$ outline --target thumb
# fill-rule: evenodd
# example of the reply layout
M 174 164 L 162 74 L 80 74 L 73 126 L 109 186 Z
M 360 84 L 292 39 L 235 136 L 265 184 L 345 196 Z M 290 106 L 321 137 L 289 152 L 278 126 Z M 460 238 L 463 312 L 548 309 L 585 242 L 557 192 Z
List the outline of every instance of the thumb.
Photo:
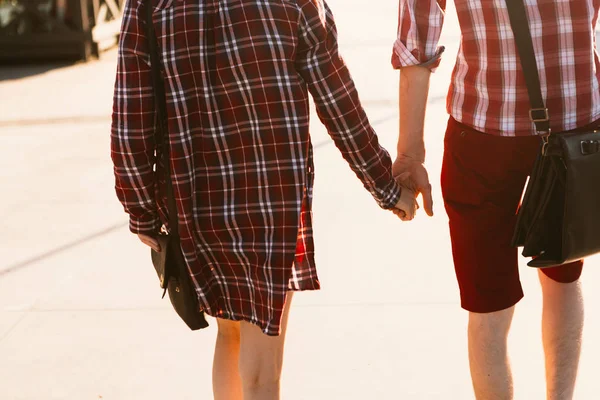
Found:
M 429 184 L 425 186 L 425 187 L 421 192 L 421 193 L 423 200 L 423 207 L 428 216 L 432 217 L 434 215 L 433 210 L 433 206 L 432 189 L 430 184 Z

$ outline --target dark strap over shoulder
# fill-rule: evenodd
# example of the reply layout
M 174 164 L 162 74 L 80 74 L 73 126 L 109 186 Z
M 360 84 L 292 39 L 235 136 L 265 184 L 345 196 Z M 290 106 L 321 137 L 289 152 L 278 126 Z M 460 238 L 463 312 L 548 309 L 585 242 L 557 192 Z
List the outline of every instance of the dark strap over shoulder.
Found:
M 166 186 L 166 193 L 169 221 L 170 234 L 178 237 L 178 217 L 171 176 L 171 167 L 169 155 L 170 149 L 167 122 L 166 100 L 163 77 L 160 67 L 160 59 L 158 51 L 157 40 L 153 23 L 153 9 L 151 0 L 146 0 L 146 29 L 149 48 L 154 97 L 155 97 L 155 106 L 157 119 L 155 136 L 157 147 L 160 146 L 159 154 L 163 157 L 164 171 Z
M 523 0 L 506 0 L 509 17 L 524 75 L 530 101 L 531 108 L 529 113 L 531 119 L 534 123 L 539 134 L 550 134 L 550 126 L 548 110 L 545 105 L 541 92 L 539 75 L 526 11 Z

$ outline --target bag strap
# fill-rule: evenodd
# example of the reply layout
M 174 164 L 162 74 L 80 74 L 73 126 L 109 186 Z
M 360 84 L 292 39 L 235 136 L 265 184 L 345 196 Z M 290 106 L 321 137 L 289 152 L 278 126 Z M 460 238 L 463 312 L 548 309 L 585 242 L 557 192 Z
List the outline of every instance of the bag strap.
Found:
M 168 213 L 170 234 L 178 238 L 178 216 L 171 176 L 171 168 L 169 155 L 170 149 L 167 125 L 166 96 L 165 96 L 163 76 L 160 67 L 160 58 L 158 52 L 157 40 L 153 23 L 153 12 L 152 1 L 146 0 L 146 25 L 149 48 L 153 86 L 153 91 L 155 99 L 155 106 L 157 117 L 157 127 L 155 135 L 157 147 L 160 145 L 160 149 L 159 153 L 162 157 L 165 170 L 167 209 Z
M 526 84 L 531 108 L 529 112 L 530 118 L 535 125 L 538 134 L 543 135 L 548 135 L 551 133 L 549 115 L 542 96 L 539 75 L 526 11 L 523 0 L 506 0 L 506 3 L 510 21 Z

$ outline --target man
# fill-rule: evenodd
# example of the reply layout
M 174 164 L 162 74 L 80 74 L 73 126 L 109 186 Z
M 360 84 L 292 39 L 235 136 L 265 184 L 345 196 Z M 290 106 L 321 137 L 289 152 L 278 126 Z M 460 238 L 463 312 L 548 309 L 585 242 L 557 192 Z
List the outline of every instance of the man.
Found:
M 318 114 L 346 161 L 381 207 L 392 211 L 405 220 L 411 219 L 416 205 L 413 192 L 399 188 L 391 173 L 392 162 L 366 117 L 347 67 L 338 53 L 336 29 L 332 13 L 323 0 L 276 1 L 164 0 L 129 0 L 126 5 L 119 52 L 112 131 L 112 158 L 115 165 L 117 195 L 130 217 L 130 230 L 149 246 L 160 252 L 155 236 L 166 217 L 164 178 L 160 161 L 156 172 L 156 117 L 149 60 L 149 38 L 146 29 L 148 7 L 152 7 L 153 26 L 157 36 L 166 91 L 171 177 L 176 198 L 182 249 L 203 310 L 217 319 L 218 331 L 213 370 L 214 399 L 278 400 L 287 319 L 292 292 L 320 289 L 314 258 L 311 209 L 314 173 L 309 127 L 309 92 L 314 100 Z
M 445 138 L 445 150 L 442 171 L 442 192 L 449 222 L 454 262 L 463 308 L 469 311 L 468 342 L 471 375 L 477 399 L 513 399 L 513 385 L 507 350 L 507 337 L 516 303 L 523 297 L 517 265 L 517 249 L 511 248 L 510 243 L 516 221 L 516 213 L 524 186 L 540 147 L 540 140 L 529 117 L 529 100 L 504 0 L 455 0 L 462 37 L 449 91 L 447 109 L 450 116 Z M 600 119 L 599 63 L 595 47 L 594 32 L 600 3 L 587 0 L 560 2 L 553 0 L 528 0 L 526 8 L 540 73 L 541 85 L 550 114 L 552 131 L 559 132 L 588 126 Z M 432 215 L 431 190 L 424 160 L 423 126 L 430 74 L 438 65 L 444 49 L 438 45 L 445 9 L 445 0 L 400 0 L 398 36 L 394 46 L 392 63 L 400 72 L 400 130 L 397 159 L 394 164 L 394 175 L 410 173 L 408 183 L 423 195 L 425 210 Z M 538 271 L 544 299 L 542 337 L 546 360 L 547 399 L 572 399 L 579 361 L 583 320 L 583 303 L 579 282 L 582 266 L 580 262 Z

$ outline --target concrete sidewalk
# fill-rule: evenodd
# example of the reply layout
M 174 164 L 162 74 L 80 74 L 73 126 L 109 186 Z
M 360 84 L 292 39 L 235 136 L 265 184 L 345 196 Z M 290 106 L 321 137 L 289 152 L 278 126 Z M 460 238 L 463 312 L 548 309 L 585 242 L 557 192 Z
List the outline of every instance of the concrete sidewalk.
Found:
M 146 249 L 128 231 L 126 217 L 114 193 L 109 148 L 110 117 L 116 55 L 112 50 L 99 61 L 67 66 L 0 69 L 0 178 L 3 194 L 0 204 L 0 400 L 107 400 L 211 399 L 211 366 L 215 329 L 214 320 L 208 330 L 191 334 L 161 297 L 161 292 Z M 447 48 L 445 60 L 433 79 L 427 123 L 428 164 L 435 192 L 435 218 L 420 215 L 411 224 L 404 224 L 378 208 L 340 156 L 315 116 L 313 120 L 316 172 L 314 212 L 318 269 L 323 291 L 295 295 L 290 321 L 283 384 L 284 400 L 377 399 L 473 399 L 466 355 L 466 313 L 460 309 L 439 182 L 445 124 L 445 94 L 458 42 L 458 30 L 453 10 L 449 10 L 443 41 Z M 329 0 L 338 20 L 342 52 L 347 60 L 368 113 L 384 145 L 393 152 L 397 133 L 397 73 L 390 68 L 391 45 L 395 36 L 397 5 L 391 2 L 369 9 L 368 16 L 358 0 Z M 526 296 L 517 309 L 510 342 L 517 399 L 545 399 L 543 363 L 540 336 L 541 299 L 535 271 L 522 267 L 522 278 Z M 594 289 L 600 278 L 600 257 L 588 260 L 583 279 L 588 312 L 584 348 L 576 400 L 600 400 L 600 384 L 595 367 L 600 356 L 600 292 Z

